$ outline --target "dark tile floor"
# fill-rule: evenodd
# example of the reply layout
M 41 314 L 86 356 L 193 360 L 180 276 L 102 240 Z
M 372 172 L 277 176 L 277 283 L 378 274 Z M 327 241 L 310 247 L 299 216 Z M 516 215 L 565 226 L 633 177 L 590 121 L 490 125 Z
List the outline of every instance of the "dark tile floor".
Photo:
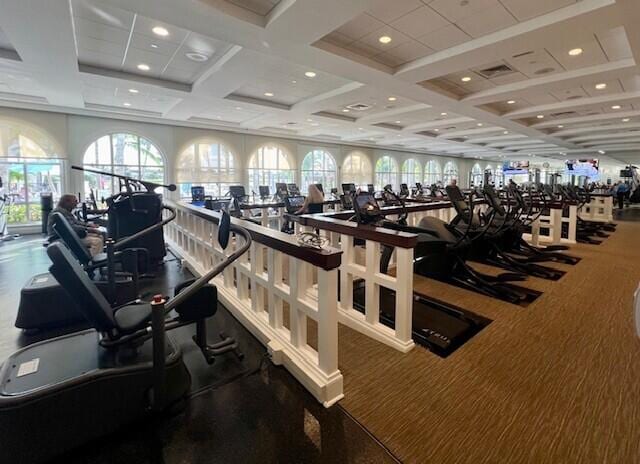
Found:
M 171 333 L 182 344 L 186 361 L 193 379 L 191 398 L 184 412 L 158 422 L 148 421 L 132 425 L 116 434 L 86 445 L 58 459 L 66 464 L 85 463 L 262 463 L 390 463 L 398 461 L 358 423 L 339 406 L 325 409 L 284 369 L 273 365 L 268 359 L 264 347 L 222 307 L 209 322 L 209 338 L 213 342 L 221 330 L 237 339 L 245 356 L 242 361 L 231 355 L 219 358 L 213 366 L 207 365 L 199 351 L 190 340 L 194 328 L 186 326 Z M 0 243 L 0 361 L 19 347 L 52 336 L 53 332 L 27 336 L 13 326 L 21 287 L 33 275 L 47 270 L 49 264 L 40 236 L 27 236 L 15 241 Z M 159 293 L 171 295 L 176 284 L 191 276 L 176 259 L 170 254 L 155 279 L 145 281 L 142 294 Z

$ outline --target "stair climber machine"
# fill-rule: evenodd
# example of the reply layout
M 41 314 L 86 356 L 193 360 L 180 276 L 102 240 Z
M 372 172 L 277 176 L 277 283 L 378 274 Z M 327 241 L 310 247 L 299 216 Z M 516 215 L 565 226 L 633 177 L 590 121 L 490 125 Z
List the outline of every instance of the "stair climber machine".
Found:
M 468 230 L 473 244 L 471 248 L 469 258 L 483 263 L 502 268 L 508 271 L 553 280 L 557 280 L 563 276 L 565 272 L 536 264 L 533 259 L 508 252 L 499 245 L 504 239 L 507 230 L 504 223 L 495 223 L 498 215 L 498 210 L 489 207 L 486 214 L 475 214 L 473 210 L 472 194 L 468 197 L 471 199 L 467 202 L 461 190 L 456 186 L 446 186 L 447 194 L 457 213 L 451 223 L 455 228 L 461 224 Z M 533 290 L 528 292 L 533 295 Z
M 536 192 L 530 186 L 528 195 L 529 201 L 528 207 L 521 192 L 515 186 L 511 186 L 506 189 L 508 210 L 506 209 L 492 186 L 487 184 L 483 187 L 482 192 L 484 198 L 489 207 L 486 216 L 494 215 L 492 237 L 495 242 L 491 244 L 502 252 L 522 262 L 536 263 L 553 261 L 571 265 L 578 264 L 580 258 L 561 253 L 569 247 L 562 245 L 550 245 L 544 248 L 531 245 L 521 235 L 545 212 L 549 210 L 549 201 L 546 196 L 546 192 L 542 186 L 538 186 Z M 540 272 L 554 272 L 548 269 L 537 270 Z M 539 204 L 537 212 L 534 208 L 535 203 Z M 511 201 L 512 197 L 516 201 Z
M 412 339 L 441 357 L 447 357 L 487 326 L 491 320 L 459 307 L 453 306 L 433 298 L 414 292 L 413 299 L 412 324 Z M 420 268 L 423 260 L 434 260 L 434 267 L 444 267 L 449 268 L 447 248 L 450 244 L 445 240 L 419 229 L 400 225 L 395 222 L 387 222 L 373 194 L 365 192 L 353 195 L 355 219 L 359 224 L 386 227 L 392 224 L 394 229 L 418 234 L 418 245 L 414 252 L 419 255 L 415 268 Z M 380 320 L 389 327 L 394 327 L 395 315 L 395 291 L 380 286 Z M 365 312 L 365 284 L 363 280 L 354 282 L 354 307 L 360 311 Z M 389 259 L 393 251 L 391 247 L 385 246 L 381 259 L 381 272 L 387 273 Z M 399 218 L 402 223 L 404 218 Z
M 222 341 L 212 345 L 207 344 L 206 322 L 217 310 L 217 288 L 209 282 L 248 250 L 252 239 L 248 231 L 232 223 L 227 213 L 219 215 L 219 244 L 226 249 L 232 231 L 241 243 L 235 251 L 201 277 L 186 285 L 171 299 L 156 294 L 151 303 L 136 302 L 112 308 L 63 243 L 55 242 L 46 249 L 52 263 L 51 272 L 72 297 L 93 328 L 33 344 L 12 354 L 0 367 L 0 436 L 4 437 L 0 451 L 0 463 L 39 463 L 113 432 L 132 422 L 147 419 L 143 426 L 150 426 L 148 418 L 161 419 L 164 414 L 175 411 L 187 401 L 192 379 L 183 358 L 182 348 L 167 332 L 191 324 L 196 324 L 196 335 L 193 339 L 209 364 L 213 363 L 216 356 L 231 352 L 242 358 L 235 340 L 222 334 Z
M 139 280 L 149 269 L 149 253 L 147 249 L 134 247 L 133 244 L 144 243 L 146 237 L 151 237 L 176 217 L 175 209 L 164 204 L 162 208 L 168 212 L 165 219 L 118 241 L 107 239 L 105 252 L 92 257 L 65 217 L 59 213 L 54 213 L 53 228 L 62 243 L 68 248 L 80 266 L 112 306 L 116 306 L 139 298 Z M 22 289 L 15 326 L 30 333 L 60 327 L 66 327 L 87 322 L 82 309 L 78 307 L 72 297 L 50 272 L 33 276 Z
M 135 234 L 140 231 L 162 221 L 163 204 L 161 195 L 155 192 L 156 189 L 164 188 L 171 192 L 176 191 L 175 184 L 165 185 L 133 178 L 126 176 L 71 165 L 72 169 L 113 177 L 119 179 L 120 192 L 106 199 L 108 220 L 107 231 L 108 236 L 116 241 Z M 130 247 L 144 248 L 148 250 L 151 265 L 159 264 L 166 254 L 166 246 L 164 240 L 163 229 L 159 228 L 152 233 L 131 243 Z

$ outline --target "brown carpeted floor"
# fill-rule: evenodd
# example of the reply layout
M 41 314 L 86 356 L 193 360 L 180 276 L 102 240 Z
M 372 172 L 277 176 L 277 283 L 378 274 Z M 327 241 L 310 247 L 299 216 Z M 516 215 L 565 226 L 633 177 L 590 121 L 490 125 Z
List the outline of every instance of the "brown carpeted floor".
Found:
M 340 327 L 340 368 L 345 378 L 345 398 L 340 404 L 401 459 L 409 463 L 564 463 L 640 463 L 640 340 L 634 335 L 632 307 L 633 293 L 640 280 L 640 247 L 636 246 L 640 231 L 640 223 L 620 222 L 617 231 L 600 246 L 577 245 L 570 252 L 584 258 L 577 266 L 556 265 L 569 272 L 557 282 L 531 278 L 523 284 L 545 293 L 526 309 L 423 278 L 416 278 L 416 290 L 469 309 L 495 321 L 447 359 L 442 359 L 420 347 L 404 355 L 345 327 Z

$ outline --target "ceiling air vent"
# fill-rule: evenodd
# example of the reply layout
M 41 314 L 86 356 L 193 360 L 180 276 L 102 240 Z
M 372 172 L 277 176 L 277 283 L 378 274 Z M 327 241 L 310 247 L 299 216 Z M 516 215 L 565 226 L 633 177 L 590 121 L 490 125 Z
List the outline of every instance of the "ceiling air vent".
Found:
M 560 117 L 576 115 L 577 113 L 574 111 L 569 111 L 565 112 L 553 113 L 549 116 L 554 117 Z
M 512 58 L 517 58 L 533 54 L 535 52 L 531 51 L 527 51 L 519 54 L 513 55 Z
M 499 77 L 510 74 L 516 72 L 512 68 L 505 64 L 501 64 L 476 71 L 484 77 L 488 79 Z
M 550 73 L 555 71 L 555 68 L 549 67 L 545 67 L 547 68 L 542 68 L 534 72 L 535 75 L 542 75 Z
M 372 108 L 372 107 L 373 106 L 362 103 L 356 103 L 346 106 L 348 109 L 356 111 L 364 111 L 368 110 Z
M 573 95 L 568 97 L 567 96 L 566 100 L 573 100 L 582 98 L 582 96 L 580 95 Z

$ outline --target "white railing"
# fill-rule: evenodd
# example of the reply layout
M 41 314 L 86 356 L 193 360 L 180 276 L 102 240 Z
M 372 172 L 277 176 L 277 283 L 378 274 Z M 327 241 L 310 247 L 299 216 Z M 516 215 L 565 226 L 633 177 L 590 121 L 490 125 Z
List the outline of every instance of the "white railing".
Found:
M 590 202 L 585 204 L 578 212 L 580 218 L 587 221 L 606 222 L 611 222 L 613 219 L 613 196 L 608 194 L 592 194 L 590 198 Z
M 337 282 L 340 253 L 337 249 L 319 252 L 298 246 L 294 239 L 277 231 L 264 229 L 247 221 L 237 220 L 239 225 L 248 229 L 253 239 L 250 250 L 212 282 L 218 287 L 219 299 L 234 316 L 240 322 L 267 347 L 274 363 L 284 365 L 326 408 L 343 398 L 343 378 L 338 368 L 338 309 L 336 299 L 338 293 Z M 217 214 L 188 204 L 177 204 L 177 218 L 166 227 L 167 243 L 180 255 L 195 274 L 201 275 L 240 245 L 233 239 L 228 250 L 221 250 L 216 239 L 218 232 Z M 308 344 L 307 322 L 308 317 L 317 323 L 317 350 Z M 289 317 L 288 328 L 285 323 L 286 313 Z
M 566 205 L 566 208 L 559 204 L 551 204 L 544 207 L 548 209 L 549 214 L 542 214 L 531 223 L 531 233 L 527 233 L 523 234 L 523 238 L 535 246 L 544 245 L 576 244 L 577 216 L 577 206 L 573 204 Z

